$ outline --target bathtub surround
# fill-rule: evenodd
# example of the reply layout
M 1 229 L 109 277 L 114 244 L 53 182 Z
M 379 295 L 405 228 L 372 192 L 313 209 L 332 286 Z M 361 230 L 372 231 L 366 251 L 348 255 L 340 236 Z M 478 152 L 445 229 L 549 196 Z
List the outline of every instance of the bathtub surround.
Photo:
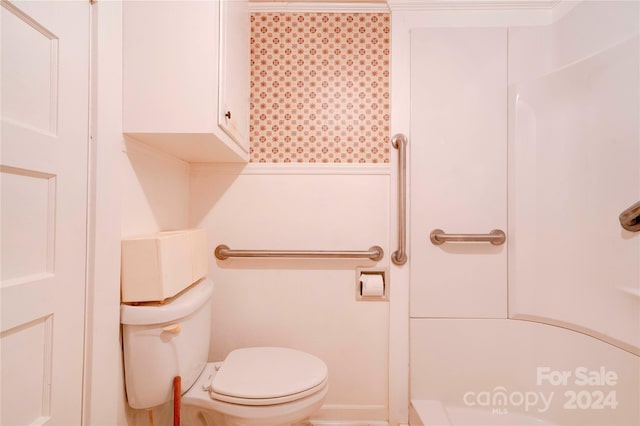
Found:
M 586 239 L 573 238 L 569 243 L 541 237 L 559 218 L 548 213 L 556 207 L 542 203 L 545 197 L 560 195 L 570 180 L 579 179 L 581 188 L 602 168 L 621 166 L 619 162 L 607 160 L 611 153 L 594 142 L 585 143 L 596 132 L 590 131 L 577 141 L 581 148 L 570 151 L 565 142 L 545 147 L 545 139 L 532 139 L 526 146 L 538 157 L 538 177 L 506 175 L 504 164 L 507 157 L 506 129 L 512 130 L 513 109 L 506 95 L 509 89 L 551 76 L 560 69 L 566 72 L 600 54 L 613 53 L 638 34 L 639 10 L 637 2 L 587 2 L 577 3 L 561 17 L 541 26 L 514 20 L 513 25 L 490 23 L 461 14 L 458 21 L 446 24 L 412 14 L 394 14 L 394 52 L 394 58 L 410 40 L 413 56 L 427 51 L 442 58 L 419 72 L 411 63 L 411 86 L 401 84 L 408 75 L 394 61 L 394 112 L 397 98 L 411 94 L 411 175 L 412 195 L 411 273 L 410 380 L 412 400 L 438 400 L 453 422 L 481 421 L 481 416 L 463 418 L 464 410 L 481 409 L 489 416 L 487 425 L 524 415 L 562 424 L 638 424 L 637 402 L 640 361 L 620 341 L 633 335 L 634 311 L 637 324 L 638 300 L 622 294 L 615 296 L 621 306 L 616 316 L 631 315 L 608 335 L 618 339 L 619 348 L 594 338 L 605 319 L 593 325 L 594 314 L 579 311 L 585 308 L 605 312 L 618 311 L 615 304 L 592 303 L 586 296 L 616 282 L 612 279 L 592 285 L 581 279 L 555 281 L 555 274 L 542 278 L 543 270 L 535 270 L 541 285 L 523 293 L 522 283 L 516 280 L 529 275 L 516 267 L 524 261 L 536 264 L 558 249 L 552 260 L 556 263 L 575 243 L 583 251 L 596 241 L 603 245 L 626 244 L 632 271 L 623 278 L 637 287 L 637 238 L 621 234 L 615 211 L 610 220 L 616 229 L 586 221 L 578 233 Z M 510 211 L 507 245 L 503 250 L 485 246 L 444 245 L 438 250 L 427 241 L 430 230 L 441 227 L 449 232 L 486 232 L 505 223 L 508 185 L 510 189 L 508 209 L 513 209 L 513 199 L 528 190 L 528 198 L 519 199 L 518 212 Z M 580 99 L 585 109 L 595 104 L 585 95 L 595 93 L 605 69 L 601 65 L 587 77 L 576 77 L 574 83 L 583 82 L 591 91 L 574 91 L 569 103 L 557 89 L 551 98 L 569 110 L 562 110 L 564 124 L 579 109 L 568 106 Z M 627 131 L 629 120 L 597 140 L 610 147 L 613 140 L 627 140 L 632 146 L 626 153 L 628 161 L 637 161 L 637 121 L 635 133 Z M 533 241 L 522 238 L 533 220 L 523 221 L 533 205 L 536 209 L 548 206 L 535 233 L 538 248 L 527 257 L 516 251 Z M 476 44 L 488 32 L 503 33 L 488 54 L 477 49 L 458 58 L 459 47 L 451 49 L 463 37 Z M 485 196 L 479 208 L 485 213 L 466 218 L 464 188 L 478 188 L 497 176 L 496 182 L 480 192 Z M 535 318 L 535 303 L 566 313 L 558 296 L 570 291 L 569 303 L 575 310 L 570 321 L 554 323 L 557 313 L 545 311 Z M 464 268 L 467 274 L 459 274 L 459 268 L 443 268 L 442 256 L 459 265 L 485 257 L 480 267 L 505 256 L 508 247 L 508 262 L 487 272 L 472 264 Z M 623 56 L 630 60 L 629 88 L 630 110 L 637 120 L 637 55 L 637 51 Z M 480 112 L 474 107 L 488 85 L 495 85 L 500 93 L 497 106 Z M 589 385 L 578 379 L 587 371 L 598 373 L 604 367 L 604 373 L 618 378 L 609 384 Z M 578 410 L 572 397 L 591 398 L 595 389 L 609 402 L 602 409 L 588 401 Z M 484 148 L 472 159 L 460 160 L 458 145 L 471 144 L 469 149 L 497 147 L 493 154 Z M 538 378 L 545 370 L 572 374 L 565 384 Z M 446 93 L 437 90 L 437 80 L 427 80 L 444 69 L 450 90 Z M 483 288 L 470 304 L 454 290 L 462 284 L 473 286 L 462 291 L 466 295 Z M 579 175 L 582 162 L 594 156 L 599 162 L 588 174 Z M 434 175 L 425 180 L 424 164 L 439 155 Z M 545 130 L 544 121 L 539 116 L 537 123 L 524 130 L 536 131 L 539 138 Z M 627 189 L 633 193 L 638 177 L 636 167 L 629 174 Z M 596 215 L 611 203 L 598 198 L 592 210 Z M 450 112 L 434 126 L 426 123 L 444 109 Z M 485 73 L 495 61 L 503 71 L 496 81 L 496 73 Z M 543 184 L 550 171 L 557 175 L 545 188 L 531 189 Z M 500 129 L 499 140 L 487 136 L 492 125 Z M 476 127 L 473 140 L 458 134 Z M 545 289 L 547 281 L 557 283 L 545 295 L 536 290 Z M 451 97 L 468 98 L 452 109 Z M 540 404 L 527 406 L 518 399 L 522 396 Z M 476 173 L 478 178 L 461 185 L 464 177 Z M 602 113 L 594 123 L 613 122 Z M 417 84 L 420 89 L 433 85 L 429 93 L 413 90 Z M 601 103 L 613 108 L 620 104 L 618 100 Z M 476 73 L 468 73 L 469 63 L 475 61 Z M 610 299 L 611 293 L 602 292 L 599 301 Z M 436 171 L 453 173 L 442 180 Z M 541 166 L 541 152 L 551 166 Z M 615 131 L 625 131 L 628 136 L 614 137 Z M 562 263 L 562 269 L 569 272 L 571 263 Z M 521 163 L 515 164 L 516 172 L 524 171 Z M 513 318 L 534 320 L 542 323 L 517 321 Z M 395 31 L 402 22 L 405 33 Z M 580 220 L 571 220 L 571 226 L 579 226 Z M 440 297 L 441 303 L 433 303 L 433 296 Z M 395 116 L 393 127 L 403 119 Z M 491 55 L 503 51 L 501 59 Z M 601 257 L 599 264 L 612 261 Z M 573 85 L 559 85 L 564 91 Z M 570 330 L 587 331 L 591 336 Z M 579 127 L 584 132 L 590 122 Z M 613 113 L 617 120 L 625 115 Z
M 614 425 L 636 425 L 637 402 L 640 397 L 638 386 L 638 361 L 636 356 L 586 335 L 539 323 L 504 319 L 444 319 L 414 320 L 411 327 L 412 399 L 440 401 L 445 408 L 481 410 L 482 415 L 496 416 L 500 419 L 509 414 L 518 414 L 555 424 Z M 585 385 L 581 378 L 587 372 L 600 373 L 601 367 L 607 373 L 616 377 L 609 384 Z M 599 393 L 610 401 L 598 409 L 589 409 Z M 581 398 L 581 408 L 572 408 L 572 396 Z M 558 374 L 564 374 L 566 381 L 555 381 Z M 456 379 L 451 374 L 452 365 L 456 365 Z M 554 380 L 547 379 L 552 371 Z M 508 399 L 500 399 L 500 392 Z M 586 397 L 592 400 L 585 405 Z

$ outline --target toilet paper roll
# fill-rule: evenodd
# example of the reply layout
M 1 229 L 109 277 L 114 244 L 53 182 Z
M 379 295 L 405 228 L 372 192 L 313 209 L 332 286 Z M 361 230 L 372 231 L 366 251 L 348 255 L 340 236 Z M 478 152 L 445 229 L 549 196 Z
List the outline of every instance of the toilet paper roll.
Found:
M 364 273 L 360 275 L 361 291 L 361 295 L 365 297 L 380 297 L 384 295 L 384 282 L 382 274 L 364 274 Z

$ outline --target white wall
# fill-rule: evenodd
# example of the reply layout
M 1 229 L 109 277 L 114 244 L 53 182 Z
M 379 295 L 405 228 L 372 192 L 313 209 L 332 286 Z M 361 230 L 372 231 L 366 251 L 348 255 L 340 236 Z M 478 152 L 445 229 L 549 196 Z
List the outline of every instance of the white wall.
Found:
M 188 227 L 206 228 L 211 256 L 210 275 L 215 284 L 212 339 L 210 360 L 222 360 L 233 349 L 250 346 L 286 346 L 313 353 L 323 359 L 329 366 L 330 390 L 326 404 L 316 417 L 328 419 L 386 420 L 388 407 L 389 302 L 356 302 L 356 268 L 364 267 L 382 270 L 389 267 L 389 198 L 390 182 L 388 166 L 290 167 L 215 165 L 190 165 L 128 139 L 122 163 L 122 237 Z M 213 251 L 219 243 L 238 249 L 247 248 L 342 250 L 365 250 L 374 245 L 381 245 L 385 251 L 385 258 L 377 263 L 366 260 L 214 260 Z M 128 410 L 128 424 L 144 424 L 147 420 L 144 412 Z M 156 421 L 167 419 L 172 410 L 164 406 L 153 411 Z
M 85 345 L 85 383 L 83 419 L 84 424 L 109 426 L 126 424 L 124 386 L 119 318 L 120 298 L 121 167 L 122 155 L 122 101 L 121 92 L 122 78 L 121 32 L 122 6 L 120 1 L 96 2 L 92 7 L 92 41 L 91 76 L 92 82 L 91 113 L 90 208 L 88 256 L 89 260 L 86 322 L 87 335 Z
M 126 139 L 123 143 L 120 155 L 121 179 L 121 238 L 144 234 L 151 234 L 162 231 L 188 228 L 189 168 L 189 164 L 131 139 Z M 143 426 L 148 424 L 148 413 L 144 410 L 133 410 L 126 405 L 127 425 Z M 172 403 L 167 403 L 153 410 L 154 420 L 157 424 L 170 424 L 172 417 Z M 125 401 L 124 392 L 118 396 Z M 117 373 L 123 374 L 122 370 Z
M 188 186 L 189 164 L 176 158 L 163 153 L 127 137 L 123 152 L 122 181 L 122 237 L 144 234 L 176 229 L 185 229 L 188 225 L 188 199 L 189 191 Z
M 524 82 L 536 78 L 601 51 L 629 38 L 638 32 L 640 3 L 632 0 L 625 1 L 568 1 L 562 2 L 571 8 L 551 25 L 535 26 L 513 26 L 509 28 L 509 84 Z
M 122 134 L 122 6 L 120 1 L 98 2 L 92 6 L 93 67 L 92 118 L 92 207 L 94 219 L 90 227 L 93 243 L 90 247 L 89 290 L 87 296 L 87 335 L 84 420 L 87 425 L 148 425 L 147 413 L 134 412 L 128 408 L 125 395 L 120 332 L 120 242 L 122 237 L 184 227 L 188 225 L 188 164 L 132 140 L 124 141 Z M 171 410 L 156 414 L 157 421 L 170 421 Z
M 552 44 L 552 69 L 556 69 L 604 50 L 638 33 L 640 3 L 632 0 L 614 1 L 584 1 L 580 3 L 552 26 L 553 39 Z
M 210 271 L 215 287 L 213 305 L 213 329 L 210 355 L 212 360 L 222 360 L 233 349 L 249 346 L 282 346 L 296 348 L 319 356 L 329 367 L 330 390 L 325 405 L 317 417 L 328 419 L 387 420 L 389 302 L 359 302 L 355 300 L 356 268 L 360 266 L 384 269 L 389 266 L 389 166 L 314 167 L 310 165 L 288 167 L 249 164 L 243 170 L 234 166 L 196 165 L 192 168 L 190 194 L 190 225 L 207 229 L 210 253 L 220 243 L 236 249 L 365 250 L 374 245 L 382 245 L 386 257 L 378 263 L 369 260 L 247 259 L 211 260 Z M 391 282 L 391 298 L 396 284 Z

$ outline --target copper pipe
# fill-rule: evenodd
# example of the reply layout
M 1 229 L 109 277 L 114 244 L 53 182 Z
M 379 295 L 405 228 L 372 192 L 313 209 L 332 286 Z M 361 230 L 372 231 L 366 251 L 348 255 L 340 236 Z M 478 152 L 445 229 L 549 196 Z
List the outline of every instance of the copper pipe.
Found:
M 176 376 L 173 380 L 173 397 L 174 401 L 173 410 L 173 426 L 180 426 L 181 408 L 181 376 Z

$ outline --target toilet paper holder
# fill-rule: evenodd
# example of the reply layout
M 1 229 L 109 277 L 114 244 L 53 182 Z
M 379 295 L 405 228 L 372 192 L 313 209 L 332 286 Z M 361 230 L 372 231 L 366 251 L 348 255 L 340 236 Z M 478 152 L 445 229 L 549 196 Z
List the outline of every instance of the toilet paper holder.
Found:
M 355 292 L 357 301 L 388 301 L 390 292 L 390 282 L 387 269 L 373 268 L 356 268 Z

